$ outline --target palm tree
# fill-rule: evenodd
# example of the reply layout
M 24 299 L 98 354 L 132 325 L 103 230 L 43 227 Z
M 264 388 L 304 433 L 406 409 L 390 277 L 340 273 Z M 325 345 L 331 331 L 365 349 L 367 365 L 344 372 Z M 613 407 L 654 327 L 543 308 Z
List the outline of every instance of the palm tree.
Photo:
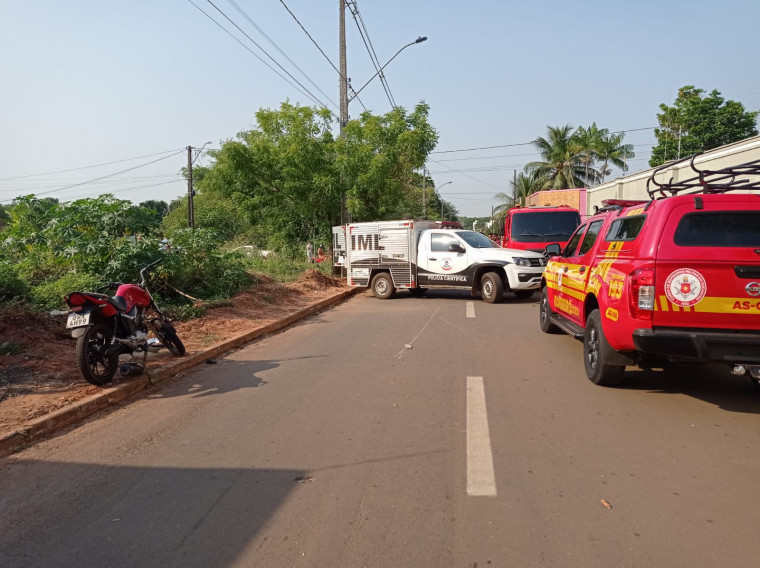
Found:
M 612 169 L 608 169 L 610 165 L 615 166 L 625 173 L 628 169 L 627 161 L 635 156 L 632 144 L 622 144 L 624 134 L 620 133 L 613 133 L 604 137 L 598 151 L 598 158 L 602 163 L 600 174 L 602 184 L 606 176 L 612 173 Z
M 547 138 L 540 137 L 533 141 L 533 145 L 539 152 L 544 161 L 529 162 L 524 168 L 526 172 L 541 181 L 541 189 L 560 189 L 580 187 L 584 185 L 583 176 L 586 170 L 586 166 L 582 160 L 582 155 L 573 139 L 572 128 L 569 124 L 561 127 L 548 127 Z
M 572 140 L 576 146 L 576 150 L 580 155 L 580 159 L 584 167 L 584 184 L 587 188 L 600 178 L 599 173 L 594 167 L 595 162 L 599 159 L 599 153 L 602 147 L 604 139 L 609 135 L 608 129 L 599 129 L 594 121 L 591 126 L 587 128 L 580 126 L 572 136 Z

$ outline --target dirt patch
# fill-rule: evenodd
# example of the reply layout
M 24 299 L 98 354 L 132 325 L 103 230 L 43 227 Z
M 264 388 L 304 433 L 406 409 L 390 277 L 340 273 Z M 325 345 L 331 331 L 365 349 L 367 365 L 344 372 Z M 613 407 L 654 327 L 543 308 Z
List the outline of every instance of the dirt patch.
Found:
M 98 387 L 89 384 L 80 377 L 75 365 L 75 341 L 65 329 L 65 316 L 55 317 L 39 315 L 30 318 L 29 314 L 10 309 L 4 311 L 0 320 L 0 433 L 10 431 L 30 420 L 57 410 L 100 391 Z M 220 343 L 231 337 L 278 320 L 301 308 L 333 295 L 344 287 L 344 281 L 325 274 L 317 269 L 308 269 L 297 281 L 282 285 L 263 275 L 256 275 L 256 284 L 222 305 L 208 309 L 202 317 L 186 322 L 176 322 L 177 333 L 190 353 L 202 351 Z M 160 353 L 149 354 L 148 367 L 154 367 L 173 357 L 163 349 Z M 111 385 L 131 380 L 120 378 L 118 374 Z

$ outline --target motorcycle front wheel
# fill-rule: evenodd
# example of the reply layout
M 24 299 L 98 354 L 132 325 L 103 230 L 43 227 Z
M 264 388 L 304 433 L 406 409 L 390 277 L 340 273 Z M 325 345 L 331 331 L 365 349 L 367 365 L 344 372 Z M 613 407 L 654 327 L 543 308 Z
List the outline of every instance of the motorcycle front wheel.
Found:
M 77 339 L 76 352 L 77 366 L 82 377 L 88 382 L 97 386 L 101 386 L 111 381 L 118 367 L 118 354 L 108 354 L 108 349 L 111 344 L 112 332 L 108 326 L 101 324 L 97 324 L 88 328 L 84 334 Z
M 154 325 L 154 332 L 164 347 L 166 347 L 174 356 L 182 356 L 187 352 L 184 345 L 171 325 L 165 322 L 156 321 Z

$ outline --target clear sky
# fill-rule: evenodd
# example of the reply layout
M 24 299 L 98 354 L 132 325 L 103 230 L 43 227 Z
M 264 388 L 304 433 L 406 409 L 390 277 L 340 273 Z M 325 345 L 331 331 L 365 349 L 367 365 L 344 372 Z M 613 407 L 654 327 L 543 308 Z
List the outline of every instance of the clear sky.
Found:
M 179 171 L 186 162 L 186 145 L 213 147 L 254 126 L 257 109 L 278 107 L 283 100 L 313 106 L 306 89 L 338 114 L 339 75 L 285 8 L 290 9 L 334 65 L 338 66 L 338 0 L 213 0 L 214 4 L 306 88 L 286 82 L 187 0 L 133 0 L 126 2 L 87 0 L 0 0 L 0 203 L 32 192 L 66 201 L 108 193 L 137 203 L 149 199 L 171 200 L 187 192 Z M 630 172 L 646 170 L 659 103 L 672 104 L 680 86 L 691 84 L 743 103 L 748 110 L 760 109 L 760 2 L 756 0 L 638 0 L 632 3 L 609 0 L 484 0 L 477 2 L 446 0 L 355 0 L 381 65 L 417 36 L 427 36 L 429 41 L 407 48 L 384 69 L 393 101 L 408 109 L 423 100 L 431 106 L 430 121 L 440 134 L 439 144 L 427 165 L 442 193 L 465 216 L 490 216 L 496 192 L 507 192 L 514 171 L 537 157 L 526 143 L 545 134 L 547 126 L 596 124 L 612 131 L 629 130 L 624 141 L 636 145 Z M 346 10 L 348 75 L 357 89 L 376 73 L 350 10 Z M 285 77 L 288 76 L 206 0 L 191 0 Z M 378 115 L 390 111 L 391 101 L 376 78 L 358 96 L 365 107 Z M 364 109 L 355 99 L 348 109 L 354 118 Z M 491 146 L 504 147 L 469 151 L 450 151 Z M 308 79 L 283 56 L 280 50 L 301 69 Z M 195 164 L 209 164 L 202 155 Z

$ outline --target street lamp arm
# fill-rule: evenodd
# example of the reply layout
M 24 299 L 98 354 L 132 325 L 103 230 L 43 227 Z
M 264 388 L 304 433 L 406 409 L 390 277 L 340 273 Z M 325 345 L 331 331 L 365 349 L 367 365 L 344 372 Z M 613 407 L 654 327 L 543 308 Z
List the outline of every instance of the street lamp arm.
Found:
M 356 98 L 363 89 L 376 77 L 382 72 L 384 68 L 390 64 L 403 50 L 415 44 L 421 43 L 427 40 L 427 37 L 419 37 L 414 41 L 409 43 L 401 48 L 379 69 L 362 87 L 355 91 L 354 91 L 353 95 L 349 98 L 349 102 Z

